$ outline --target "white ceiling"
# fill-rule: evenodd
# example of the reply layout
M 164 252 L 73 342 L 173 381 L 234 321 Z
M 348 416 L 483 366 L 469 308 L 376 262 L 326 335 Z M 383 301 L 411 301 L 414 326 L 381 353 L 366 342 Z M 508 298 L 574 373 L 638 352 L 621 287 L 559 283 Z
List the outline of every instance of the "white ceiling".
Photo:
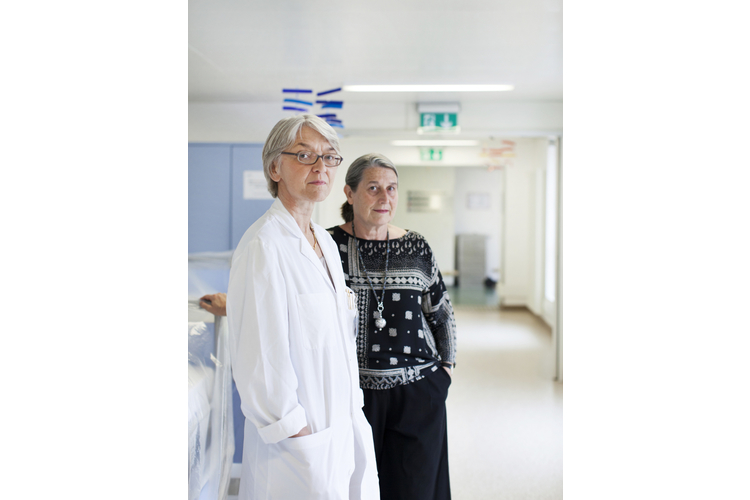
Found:
M 365 94 L 341 92 L 327 97 L 348 102 L 403 102 L 562 101 L 562 0 L 251 0 L 189 0 L 189 102 L 208 102 L 283 103 L 282 88 L 299 87 L 321 91 L 349 84 L 513 84 L 516 90 L 510 92 L 445 94 Z

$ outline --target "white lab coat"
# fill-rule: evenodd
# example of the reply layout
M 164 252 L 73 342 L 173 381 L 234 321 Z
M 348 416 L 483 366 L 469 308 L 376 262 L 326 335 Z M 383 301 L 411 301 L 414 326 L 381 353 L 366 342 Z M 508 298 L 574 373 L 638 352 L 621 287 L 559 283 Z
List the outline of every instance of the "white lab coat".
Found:
M 354 328 L 356 309 L 350 307 L 338 250 L 330 235 L 320 225 L 313 228 L 333 279 L 333 284 L 319 259 L 288 211 L 278 199 L 266 213 L 246 231 L 233 255 L 227 299 L 232 369 L 241 400 L 241 408 L 246 418 L 239 500 L 358 499 L 380 499 L 371 428 L 362 411 L 363 397 L 359 384 Z M 293 438 L 306 424 L 312 435 Z

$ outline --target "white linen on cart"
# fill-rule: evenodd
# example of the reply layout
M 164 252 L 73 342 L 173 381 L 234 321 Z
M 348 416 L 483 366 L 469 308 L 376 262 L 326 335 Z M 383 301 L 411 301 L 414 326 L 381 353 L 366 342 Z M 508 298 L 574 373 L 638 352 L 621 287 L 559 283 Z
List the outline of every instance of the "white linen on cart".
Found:
M 190 498 L 198 498 L 201 490 L 207 481 L 205 451 L 211 412 L 210 401 L 214 383 L 215 370 L 211 363 L 210 356 L 213 349 L 213 324 L 210 330 L 205 322 L 188 322 L 188 343 L 189 347 L 188 380 L 188 433 Z
M 235 446 L 232 395 L 232 382 L 229 355 L 227 322 L 199 307 L 199 298 L 204 295 L 227 291 L 232 251 L 192 253 L 188 255 L 189 388 L 188 401 L 189 500 L 224 499 L 227 493 Z M 214 336 L 214 321 L 218 326 L 218 336 Z
M 215 339 L 213 316 L 189 302 L 188 341 L 188 406 L 189 500 L 226 500 L 234 451 L 234 431 L 232 405 L 232 387 L 227 338 L 228 334 L 226 321 L 219 321 Z M 199 318 L 202 314 L 207 321 L 191 321 Z

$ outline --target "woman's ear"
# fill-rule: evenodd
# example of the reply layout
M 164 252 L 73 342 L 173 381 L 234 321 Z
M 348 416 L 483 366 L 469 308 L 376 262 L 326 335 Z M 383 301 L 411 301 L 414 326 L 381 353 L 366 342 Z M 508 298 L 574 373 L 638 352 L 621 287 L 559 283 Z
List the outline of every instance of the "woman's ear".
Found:
M 275 182 L 279 182 L 280 180 L 280 176 L 278 173 L 278 160 L 277 160 L 275 161 L 274 161 L 269 169 L 269 175 L 271 179 Z
M 352 205 L 353 205 L 353 191 L 350 186 L 347 183 L 344 187 L 344 192 L 347 198 L 348 203 Z

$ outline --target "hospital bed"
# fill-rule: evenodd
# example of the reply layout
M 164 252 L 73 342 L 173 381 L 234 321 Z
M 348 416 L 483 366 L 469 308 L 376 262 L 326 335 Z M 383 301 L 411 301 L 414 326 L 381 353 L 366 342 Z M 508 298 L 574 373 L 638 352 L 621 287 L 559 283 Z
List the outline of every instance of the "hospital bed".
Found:
M 228 279 L 228 264 L 227 255 L 199 255 L 195 260 L 189 256 L 188 330 L 188 460 L 189 500 L 225 500 L 227 496 L 235 446 L 231 373 L 229 357 L 228 334 L 226 318 L 216 317 L 198 306 L 198 301 L 201 295 L 221 291 L 223 281 Z

